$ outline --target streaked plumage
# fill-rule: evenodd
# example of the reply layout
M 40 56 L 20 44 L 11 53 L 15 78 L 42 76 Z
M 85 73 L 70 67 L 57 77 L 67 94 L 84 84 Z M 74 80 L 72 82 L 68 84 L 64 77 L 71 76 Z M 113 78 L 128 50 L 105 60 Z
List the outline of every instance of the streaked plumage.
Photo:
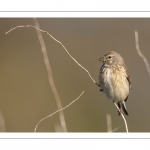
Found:
M 127 68 L 124 63 L 124 61 L 120 54 L 117 53 L 113 51 L 110 51 L 101 58 L 99 59 L 104 62 L 100 69 L 99 78 L 100 91 L 103 91 L 107 97 L 107 98 L 111 100 L 115 103 L 117 103 L 117 104 L 120 109 L 120 113 L 121 113 L 122 109 L 127 116 L 128 114 L 125 103 L 125 101 L 127 101 L 129 94 L 131 90 L 131 83 L 129 74 Z

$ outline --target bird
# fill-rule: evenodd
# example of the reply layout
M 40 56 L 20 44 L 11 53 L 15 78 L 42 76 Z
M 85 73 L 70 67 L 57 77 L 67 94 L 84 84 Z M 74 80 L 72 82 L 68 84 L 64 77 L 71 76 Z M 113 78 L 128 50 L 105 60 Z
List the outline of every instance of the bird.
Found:
M 125 115 L 129 115 L 128 111 L 127 110 L 125 102 L 126 102 L 128 98 L 132 88 L 131 85 L 131 80 L 129 75 L 128 70 L 121 55 L 118 53 L 114 51 L 110 51 L 107 53 L 102 57 L 99 60 L 103 62 L 103 63 L 99 71 L 99 83 L 100 91 L 104 93 L 105 93 L 106 97 L 118 106 L 119 110 L 118 111 L 119 115 L 121 115 L 123 111 Z

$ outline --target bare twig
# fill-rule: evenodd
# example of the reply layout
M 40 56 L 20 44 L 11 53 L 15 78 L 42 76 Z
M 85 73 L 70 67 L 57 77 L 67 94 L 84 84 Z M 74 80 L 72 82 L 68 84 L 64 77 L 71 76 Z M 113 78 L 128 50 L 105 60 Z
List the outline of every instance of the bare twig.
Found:
M 136 30 L 135 33 L 135 43 L 137 52 L 140 57 L 141 57 L 145 64 L 147 71 L 150 77 L 150 67 L 148 62 L 146 58 L 142 53 L 140 49 L 139 44 L 138 32 Z
M 24 26 L 17 26 L 13 28 L 11 28 L 8 32 L 4 33 L 7 34 L 11 32 L 11 31 L 16 29 L 19 28 L 29 27 L 36 28 L 38 30 L 47 34 L 54 40 L 60 44 L 64 49 L 73 61 L 85 71 L 89 74 L 88 75 L 93 82 L 98 86 L 100 85 L 97 83 L 96 82 L 92 77 L 87 69 L 82 66 L 68 51 L 62 43 L 56 39 L 49 33 L 46 31 L 42 30 L 37 27 L 30 25 L 26 25 Z M 128 132 L 128 128 L 125 117 L 124 117 L 122 113 L 121 115 L 124 121 L 126 129 L 126 132 Z M 118 110 L 118 106 L 116 104 L 116 106 Z
M 35 127 L 34 132 L 36 132 L 38 125 L 43 121 L 48 118 L 53 116 L 55 114 L 67 108 L 73 104 L 75 102 L 83 95 L 84 91 L 78 96 L 78 97 L 66 106 L 60 109 L 45 117 L 40 120 Z
M 8 32 L 4 33 L 7 34 L 13 30 L 15 30 L 17 28 L 29 27 L 36 28 L 38 30 L 47 34 L 54 40 L 60 44 L 64 49 L 73 61 L 84 70 L 87 72 L 91 80 L 98 86 L 100 85 L 97 83 L 96 82 L 92 77 L 88 70 L 84 67 L 71 55 L 63 44 L 55 38 L 49 33 L 46 31 L 40 29 L 40 28 L 30 25 L 26 25 L 24 26 L 17 26 L 13 28 L 11 28 Z
M 1 109 L 0 112 L 0 132 L 6 132 L 6 128 L 5 119 L 3 115 Z
M 62 126 L 61 128 L 60 124 L 56 124 L 54 125 L 55 131 L 56 132 L 64 132 L 62 130 Z
M 107 125 L 107 132 L 113 132 L 117 131 L 120 127 L 115 127 L 117 128 L 112 129 L 112 122 L 111 115 L 109 114 L 106 115 Z
M 42 51 L 45 64 L 48 75 L 48 77 L 49 83 L 53 93 L 54 97 L 55 98 L 58 109 L 60 110 L 62 107 L 61 101 L 57 90 L 55 85 L 53 77 L 52 72 L 51 66 L 49 61 L 47 52 L 45 43 L 42 35 L 40 31 L 39 30 L 35 30 L 37 31 L 37 35 L 41 46 L 41 49 Z M 63 111 L 59 111 L 59 116 L 62 129 L 65 132 L 67 132 L 67 128 L 64 115 Z M 35 18 L 33 19 L 36 27 L 39 28 L 40 28 L 40 26 L 37 19 Z
M 112 124 L 111 115 L 109 114 L 106 115 L 107 125 L 107 132 L 112 132 Z
M 115 128 L 111 131 L 113 132 L 118 131 L 116 130 L 120 129 L 120 126 L 119 126 Z
M 121 113 L 122 118 L 123 118 L 126 130 L 127 134 L 128 132 L 128 128 L 126 120 L 123 114 Z M 116 103 L 114 103 L 118 110 L 119 110 L 119 109 Z

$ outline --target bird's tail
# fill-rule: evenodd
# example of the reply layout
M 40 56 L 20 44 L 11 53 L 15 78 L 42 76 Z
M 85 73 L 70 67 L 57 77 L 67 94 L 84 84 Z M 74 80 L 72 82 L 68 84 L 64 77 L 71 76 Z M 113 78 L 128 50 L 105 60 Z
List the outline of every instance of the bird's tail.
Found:
M 119 108 L 121 112 L 119 112 L 119 116 L 122 111 L 123 109 L 123 113 L 124 111 L 125 115 L 129 115 L 127 111 L 127 110 L 124 100 L 123 102 L 119 102 L 117 103 Z
M 122 103 L 122 108 L 123 112 L 127 115 L 129 115 L 127 111 L 127 110 L 124 100 Z

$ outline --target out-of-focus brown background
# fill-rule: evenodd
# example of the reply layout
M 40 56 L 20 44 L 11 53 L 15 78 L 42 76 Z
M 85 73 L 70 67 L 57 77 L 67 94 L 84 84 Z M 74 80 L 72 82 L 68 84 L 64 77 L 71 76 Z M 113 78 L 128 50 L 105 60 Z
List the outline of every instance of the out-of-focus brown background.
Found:
M 129 114 L 126 118 L 128 123 L 129 132 L 150 132 L 150 79 L 143 61 L 139 56 L 135 48 L 135 41 L 134 32 L 136 29 L 139 33 L 140 47 L 144 55 L 147 56 L 148 61 L 150 62 L 150 19 L 132 19 L 94 18 L 88 19 L 82 18 L 78 19 L 64 18 L 44 18 L 42 19 L 38 19 L 41 29 L 46 30 L 56 38 L 61 41 L 71 54 L 87 69 L 88 69 L 94 79 L 98 82 L 98 75 L 101 64 L 98 60 L 104 54 L 109 51 L 112 50 L 116 51 L 122 55 L 129 70 L 132 81 L 132 91 L 126 104 Z M 39 42 L 37 36 L 36 30 L 32 28 L 19 28 L 6 35 L 5 32 L 18 25 L 34 25 L 33 19 L 7 18 L 1 18 L 0 21 L 0 131 L 13 132 L 33 132 L 36 124 L 40 119 L 57 110 L 56 103 L 48 82 L 47 74 Z M 125 132 L 124 122 L 121 117 L 117 115 L 116 107 L 106 98 L 104 94 L 100 92 L 98 87 L 92 82 L 87 73 L 74 63 L 61 46 L 53 40 L 47 35 L 43 33 L 55 82 L 63 106 L 65 106 L 78 97 L 81 92 L 85 91 L 84 95 L 79 100 L 64 111 L 68 132 L 107 132 L 106 114 L 111 114 L 113 128 L 120 127 L 116 132 Z M 39 132 L 57 132 L 60 124 L 58 114 L 56 114 L 41 123 L 36 130 Z

